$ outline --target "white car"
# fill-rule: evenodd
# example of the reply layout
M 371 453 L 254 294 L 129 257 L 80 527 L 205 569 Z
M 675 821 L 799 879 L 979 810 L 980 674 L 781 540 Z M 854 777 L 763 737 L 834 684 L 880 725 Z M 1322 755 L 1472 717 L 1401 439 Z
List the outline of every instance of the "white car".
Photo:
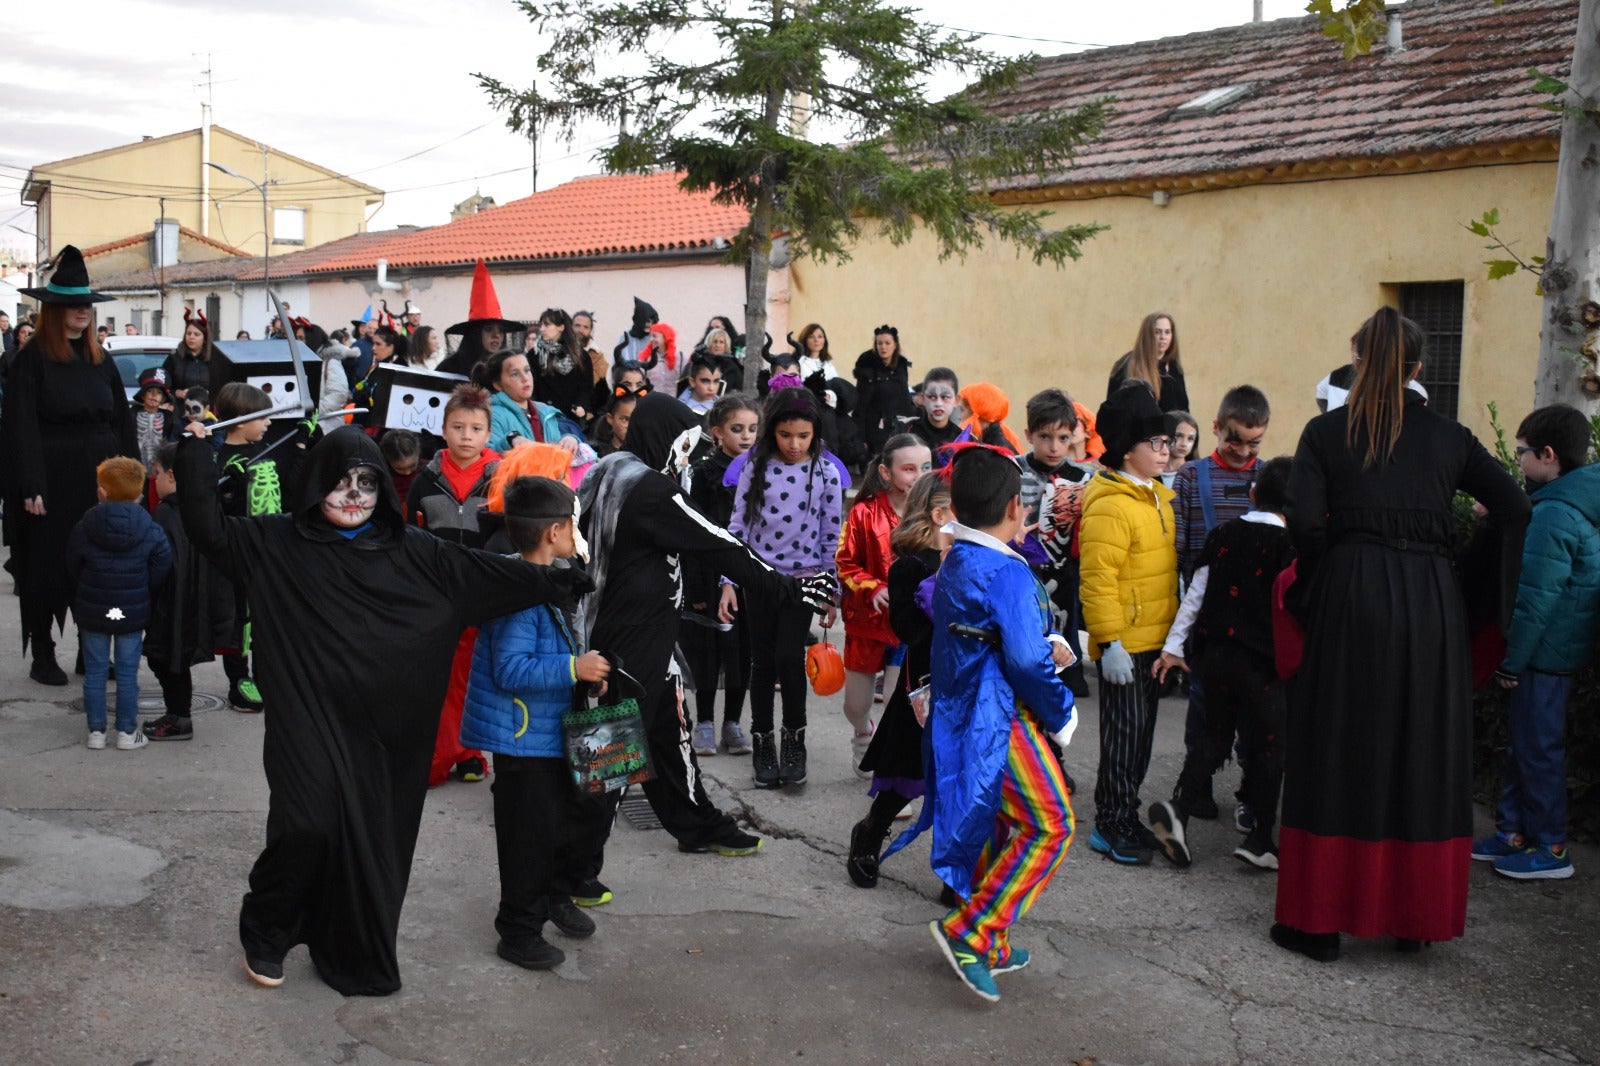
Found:
M 160 367 L 181 342 L 181 338 L 125 334 L 108 336 L 102 345 L 114 359 L 130 403 L 137 394 L 139 376 L 151 367 Z

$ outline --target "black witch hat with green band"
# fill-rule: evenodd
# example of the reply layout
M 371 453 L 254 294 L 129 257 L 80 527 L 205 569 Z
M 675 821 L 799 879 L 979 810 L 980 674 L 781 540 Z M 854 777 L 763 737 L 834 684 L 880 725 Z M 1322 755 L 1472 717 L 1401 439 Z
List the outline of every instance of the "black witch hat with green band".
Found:
M 94 292 L 90 289 L 88 274 L 82 253 L 77 247 L 69 244 L 63 247 L 54 259 L 54 268 L 47 283 L 43 286 L 19 289 L 20 293 L 44 303 L 67 305 L 81 305 L 116 300 L 114 296 Z

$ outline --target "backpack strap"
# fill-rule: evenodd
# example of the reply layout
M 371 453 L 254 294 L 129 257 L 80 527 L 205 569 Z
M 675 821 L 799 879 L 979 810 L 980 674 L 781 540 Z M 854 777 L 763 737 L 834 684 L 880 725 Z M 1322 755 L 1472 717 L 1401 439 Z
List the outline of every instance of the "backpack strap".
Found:
M 1208 456 L 1197 463 L 1196 476 L 1197 488 L 1206 532 L 1208 533 L 1218 525 L 1213 497 L 1210 464 L 1212 459 Z

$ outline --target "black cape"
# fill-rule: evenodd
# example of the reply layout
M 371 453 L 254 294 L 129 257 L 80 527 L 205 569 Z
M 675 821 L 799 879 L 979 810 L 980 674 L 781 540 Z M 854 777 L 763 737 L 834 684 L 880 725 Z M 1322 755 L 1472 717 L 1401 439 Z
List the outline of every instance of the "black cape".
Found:
M 194 547 L 225 569 L 245 592 L 254 626 L 257 680 L 266 703 L 263 764 L 271 791 L 265 848 L 253 868 L 239 919 L 246 956 L 276 962 L 296 943 L 305 943 L 322 978 L 343 995 L 391 993 L 400 987 L 395 938 L 424 802 L 437 726 L 458 639 L 463 627 L 534 605 L 569 599 L 579 571 L 556 571 L 459 547 L 406 524 L 377 444 L 354 426 L 331 433 L 309 453 L 293 513 L 250 518 L 224 518 L 217 502 L 210 442 L 195 438 L 179 445 L 177 472 L 183 525 Z M 380 473 L 382 491 L 370 528 L 348 540 L 321 518 L 321 499 L 353 465 L 369 465 Z
M 1432 411 L 1408 392 L 1403 428 L 1390 463 L 1363 470 L 1364 446 L 1347 446 L 1348 405 L 1315 418 L 1305 427 L 1293 464 L 1287 520 L 1300 559 L 1293 603 L 1306 628 L 1304 659 L 1288 690 L 1277 920 L 1302 931 L 1438 941 L 1461 935 L 1464 927 L 1471 836 L 1471 668 L 1466 609 L 1452 557 L 1452 498 L 1459 488 L 1483 503 L 1500 527 L 1502 556 L 1487 573 L 1465 575 L 1469 581 L 1495 583 L 1514 592 L 1530 505 L 1524 492 L 1463 426 Z

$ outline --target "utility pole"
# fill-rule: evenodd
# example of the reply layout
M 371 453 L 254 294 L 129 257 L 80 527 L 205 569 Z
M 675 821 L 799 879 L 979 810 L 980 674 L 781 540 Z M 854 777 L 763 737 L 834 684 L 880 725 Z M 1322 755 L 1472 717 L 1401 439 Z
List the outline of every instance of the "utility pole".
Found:
M 200 232 L 202 236 L 209 236 L 209 217 L 211 210 L 210 187 L 210 143 L 213 96 L 213 76 L 211 55 L 207 52 L 205 69 L 201 73 L 205 94 L 202 104 L 200 190 Z

